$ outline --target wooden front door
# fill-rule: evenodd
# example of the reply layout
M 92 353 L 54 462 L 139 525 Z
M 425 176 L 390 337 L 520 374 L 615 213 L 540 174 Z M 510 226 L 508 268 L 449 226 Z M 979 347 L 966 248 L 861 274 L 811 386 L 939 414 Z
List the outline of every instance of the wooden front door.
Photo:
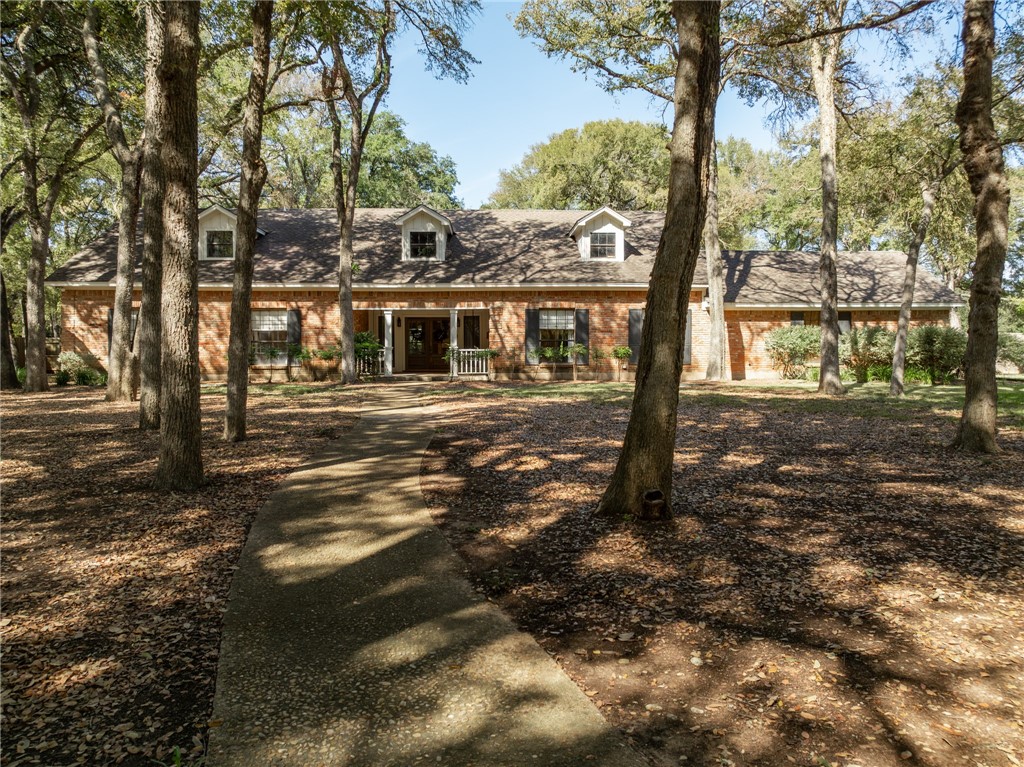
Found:
M 425 318 L 409 318 L 405 319 L 406 329 L 406 367 L 408 371 L 425 372 L 444 372 L 448 370 L 448 363 L 443 359 L 450 342 L 450 318 L 428 317 Z

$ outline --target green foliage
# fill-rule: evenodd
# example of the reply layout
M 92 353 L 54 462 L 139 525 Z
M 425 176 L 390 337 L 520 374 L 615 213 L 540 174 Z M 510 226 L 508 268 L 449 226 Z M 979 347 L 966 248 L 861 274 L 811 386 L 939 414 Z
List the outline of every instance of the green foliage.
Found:
M 16 375 L 17 379 L 20 384 L 24 385 L 26 378 L 27 373 L 26 368 L 22 367 L 16 367 Z
M 96 385 L 100 379 L 96 371 L 88 367 L 82 367 L 73 372 L 74 381 L 77 385 L 84 386 L 89 386 Z
M 820 348 L 820 329 L 816 326 L 784 326 L 770 331 L 765 338 L 765 348 L 773 366 L 780 371 L 782 377 L 788 379 L 805 378 L 807 359 L 817 355 Z
M 627 360 L 632 356 L 632 349 L 627 346 L 616 346 L 611 351 L 611 356 L 620 361 Z
M 880 366 L 891 362 L 895 341 L 895 334 L 879 326 L 870 326 L 860 329 L 854 327 L 840 338 L 840 362 L 854 373 L 856 382 L 863 383 L 869 380 L 869 369 L 873 366 Z
M 1002 361 L 1010 363 L 1016 366 L 1019 370 L 1024 371 L 1024 334 L 1019 333 L 1015 334 L 1000 333 L 997 340 L 998 358 Z
M 618 210 L 642 209 L 661 210 L 667 204 L 668 158 L 666 129 L 661 124 L 616 120 L 587 122 L 581 129 L 569 129 L 553 135 L 546 142 L 532 146 L 519 165 L 500 173 L 498 186 L 491 196 L 487 207 L 513 208 L 595 209 L 606 204 Z
M 71 372 L 61 369 L 56 371 L 55 376 L 55 384 L 60 387 L 68 386 L 72 378 Z
M 309 361 L 312 357 L 311 351 L 306 347 L 299 344 L 288 344 L 288 356 L 291 361 L 301 363 Z
M 57 364 L 58 370 L 74 375 L 80 370 L 90 367 L 85 360 L 77 353 L 70 351 L 62 351 L 57 358 Z
M 947 383 L 955 379 L 962 368 L 967 344 L 967 335 L 962 329 L 932 325 L 925 325 L 912 329 L 908 336 L 907 359 L 911 364 L 927 370 L 932 384 Z
M 355 353 L 356 357 L 362 359 L 376 359 L 378 355 L 379 350 L 383 348 L 377 339 L 374 333 L 367 331 L 362 331 L 354 335 Z
M 334 346 L 313 351 L 313 356 L 318 359 L 326 361 L 334 361 L 339 355 L 339 350 Z

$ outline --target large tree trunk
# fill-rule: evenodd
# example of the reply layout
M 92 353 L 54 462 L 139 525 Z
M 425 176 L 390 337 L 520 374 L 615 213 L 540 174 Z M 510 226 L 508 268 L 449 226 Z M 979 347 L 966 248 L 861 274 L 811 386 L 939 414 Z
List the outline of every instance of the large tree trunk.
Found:
M 198 351 L 198 172 L 197 77 L 199 46 L 199 3 L 164 1 L 166 18 L 164 56 L 159 72 L 166 94 L 166 125 L 161 154 L 165 182 L 163 216 L 163 265 L 160 446 L 156 478 L 158 486 L 168 489 L 194 490 L 203 482 L 201 448 L 200 387 Z
M 993 453 L 998 451 L 996 440 L 997 395 L 996 373 L 998 308 L 1008 240 L 1009 189 L 1005 173 L 1003 155 L 992 120 L 992 66 L 995 53 L 994 24 L 995 3 L 990 0 L 966 0 L 963 27 L 964 64 L 964 87 L 956 114 L 965 169 L 975 200 L 974 210 L 977 236 L 977 251 L 970 295 L 965 376 L 966 388 L 963 412 L 954 446 L 967 451 Z
M 690 288 L 699 252 L 704 217 L 706 164 L 712 141 L 720 62 L 719 26 L 720 2 L 674 2 L 671 9 L 677 26 L 679 51 L 676 66 L 674 96 L 675 115 L 670 150 L 669 190 L 665 224 L 655 258 L 648 293 L 632 409 L 618 463 L 600 503 L 598 513 L 638 519 L 670 515 L 679 385 L 683 361 L 683 333 Z M 645 503 L 645 499 L 661 494 L 663 505 Z
M 897 331 L 894 348 L 890 389 L 890 396 L 899 397 L 904 394 L 904 377 L 907 342 L 916 282 L 916 275 L 920 251 L 931 220 L 941 181 L 936 180 L 922 185 L 922 211 L 915 228 L 908 250 Z
M 107 74 L 100 53 L 98 7 L 94 4 L 86 7 L 82 36 L 87 59 L 93 75 L 93 89 L 104 116 L 105 133 L 121 172 L 119 225 L 115 293 L 108 365 L 108 377 L 106 395 L 107 401 L 130 401 L 134 396 L 134 382 L 131 343 L 131 319 L 135 264 L 135 245 L 139 205 L 141 162 L 141 146 L 130 147 L 124 128 L 121 114 L 110 91 Z
M 17 373 L 12 350 L 11 331 L 13 323 L 7 295 L 6 284 L 2 271 L 0 271 L 0 389 L 6 390 L 15 389 L 20 389 L 21 385 L 17 378 Z
M 114 305 L 106 396 L 107 401 L 132 401 L 135 392 L 132 356 L 131 316 L 133 299 L 136 252 L 136 236 L 140 200 L 139 195 L 141 160 L 139 153 L 133 151 L 132 156 L 121 168 L 121 209 L 119 219 L 116 275 Z
M 261 157 L 263 114 L 269 64 L 273 2 L 254 2 L 252 8 L 253 62 L 243 120 L 243 143 L 242 170 L 237 218 L 238 240 L 235 257 L 228 359 L 227 395 L 224 440 L 240 441 L 246 438 L 246 413 L 251 337 L 251 301 L 254 253 L 257 235 L 257 218 L 260 195 L 267 176 L 266 166 Z
M 45 297 L 44 281 L 50 253 L 49 242 L 50 224 L 49 215 L 43 214 L 37 216 L 29 215 L 29 224 L 31 243 L 31 251 L 26 275 L 25 302 L 26 372 L 25 390 L 32 392 L 41 392 L 49 389 L 46 368 Z
M 360 113 L 354 110 L 351 116 L 352 124 L 348 158 L 346 163 L 341 143 L 340 120 L 336 110 L 332 108 L 332 169 L 334 177 L 335 205 L 339 228 L 339 270 L 340 348 L 340 376 L 343 384 L 353 383 L 358 380 L 355 363 L 354 324 L 352 290 L 353 236 L 357 184 L 361 163 L 363 140 L 360 128 L 362 122 Z
M 717 148 L 713 139 L 708 161 L 707 190 L 707 200 L 704 230 L 704 242 L 707 271 L 710 328 L 708 362 L 706 372 L 706 380 L 731 380 L 731 368 L 728 349 L 728 335 L 725 317 L 724 302 L 725 285 L 724 276 L 724 266 L 719 235 L 718 203 L 717 199 L 718 179 Z
M 839 359 L 839 335 L 836 262 L 838 231 L 838 183 L 836 162 L 837 140 L 837 122 L 834 89 L 839 40 L 812 40 L 812 73 L 819 113 L 819 149 L 822 183 L 822 230 L 819 269 L 821 304 L 820 320 L 821 338 L 820 374 L 818 391 L 830 395 L 844 394 L 845 390 L 840 378 Z
M 164 86 L 158 74 L 163 54 L 166 21 L 162 4 L 150 1 L 146 5 L 147 53 L 145 80 L 145 143 L 143 149 L 143 251 L 141 275 L 142 296 L 135 341 L 135 350 L 140 378 L 139 389 L 139 427 L 145 430 L 160 429 L 161 411 L 161 314 L 164 180 L 161 157 L 167 106 Z

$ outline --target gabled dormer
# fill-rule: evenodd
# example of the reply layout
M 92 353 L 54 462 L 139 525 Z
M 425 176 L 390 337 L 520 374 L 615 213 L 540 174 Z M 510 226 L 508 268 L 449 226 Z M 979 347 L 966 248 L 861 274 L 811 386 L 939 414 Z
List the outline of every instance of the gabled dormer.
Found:
M 415 261 L 438 262 L 445 260 L 448 239 L 455 233 L 452 222 L 444 215 L 426 205 L 419 205 L 396 219 L 395 224 L 401 227 L 402 239 L 402 261 Z
M 577 243 L 582 260 L 620 262 L 624 260 L 625 248 L 624 244 L 625 229 L 631 226 L 631 221 L 607 206 L 587 214 L 575 222 L 569 234 Z
M 199 233 L 198 251 L 200 260 L 232 260 L 236 252 L 237 244 L 237 217 L 235 213 L 215 203 L 201 212 L 198 217 Z M 263 236 L 266 232 L 257 228 L 257 237 Z

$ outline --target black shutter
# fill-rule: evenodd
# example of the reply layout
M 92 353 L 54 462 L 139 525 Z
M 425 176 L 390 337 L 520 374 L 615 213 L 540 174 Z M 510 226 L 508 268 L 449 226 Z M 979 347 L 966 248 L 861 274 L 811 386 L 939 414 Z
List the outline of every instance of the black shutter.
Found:
M 575 314 L 575 318 L 574 337 L 575 343 L 584 345 L 588 348 L 587 352 L 582 355 L 578 361 L 578 364 L 589 365 L 589 309 L 576 309 Z
M 685 334 L 683 356 L 683 364 L 687 365 L 691 363 L 691 359 L 692 319 L 692 310 L 687 310 L 685 329 Z
M 385 319 L 383 314 L 379 314 L 377 320 L 377 335 L 378 341 L 383 347 L 385 339 Z
M 288 355 L 288 365 L 293 364 L 293 347 L 301 345 L 301 313 L 299 309 L 289 309 L 287 313 L 287 333 Z
M 628 345 L 631 350 L 631 355 L 629 361 L 631 365 L 636 365 L 638 362 L 644 317 L 644 310 L 640 309 L 629 309 L 629 315 L 628 338 Z
M 108 346 L 108 368 L 109 366 L 109 359 L 112 349 L 112 340 L 113 326 L 114 308 L 108 308 L 108 320 L 107 324 Z
M 527 309 L 525 313 L 525 325 L 526 329 L 525 346 L 526 360 L 527 364 L 539 364 L 539 356 L 535 356 L 539 353 L 540 345 L 540 309 Z

